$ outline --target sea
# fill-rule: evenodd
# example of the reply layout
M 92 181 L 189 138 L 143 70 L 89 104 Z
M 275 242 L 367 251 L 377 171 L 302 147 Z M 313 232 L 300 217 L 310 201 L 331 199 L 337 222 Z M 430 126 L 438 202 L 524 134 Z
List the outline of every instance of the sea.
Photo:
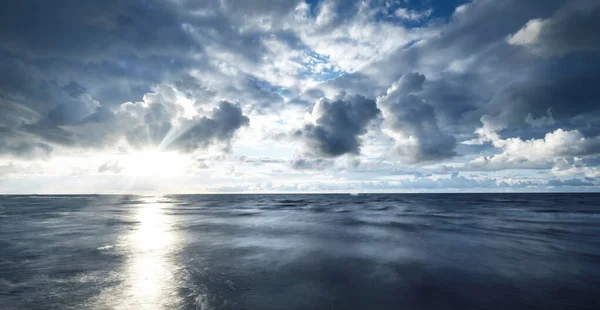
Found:
M 262 195 L 66 196 L 0 196 L 0 309 L 361 309 L 600 309 L 600 194 L 594 194 L 301 194 L 266 194 Z

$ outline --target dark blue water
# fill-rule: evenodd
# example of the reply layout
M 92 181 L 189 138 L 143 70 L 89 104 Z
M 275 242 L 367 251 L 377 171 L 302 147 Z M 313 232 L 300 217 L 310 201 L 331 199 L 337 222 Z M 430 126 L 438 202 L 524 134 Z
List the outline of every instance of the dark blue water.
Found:
M 205 195 L 149 197 L 131 196 L 0 196 L 0 309 L 600 309 L 600 194 L 415 194 L 410 195 Z

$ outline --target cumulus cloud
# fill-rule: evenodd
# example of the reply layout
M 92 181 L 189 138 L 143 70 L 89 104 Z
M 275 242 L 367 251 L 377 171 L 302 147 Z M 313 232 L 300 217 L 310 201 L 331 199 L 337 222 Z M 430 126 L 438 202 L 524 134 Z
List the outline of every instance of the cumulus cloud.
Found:
M 396 142 L 395 149 L 399 155 L 405 157 L 408 161 L 414 162 L 438 160 L 455 156 L 454 150 L 456 142 L 455 138 L 441 131 L 436 116 L 434 108 L 418 97 L 418 93 L 422 90 L 425 76 L 418 73 L 409 73 L 404 75 L 388 89 L 386 95 L 377 98 L 377 105 L 382 109 L 385 120 L 383 125 L 386 133 L 393 137 Z
M 320 99 L 314 106 L 309 116 L 309 122 L 299 129 L 294 132 L 294 136 L 302 139 L 306 145 L 305 153 L 312 156 L 321 157 L 335 157 L 347 154 L 360 154 L 361 141 L 360 136 L 366 133 L 367 125 L 381 113 L 376 105 L 375 101 L 359 95 L 349 96 L 342 94 L 331 100 L 324 98 Z
M 245 116 L 239 106 L 227 101 L 221 101 L 209 116 L 191 115 L 186 115 L 185 108 L 172 102 L 156 101 L 151 97 L 148 101 L 128 104 L 124 104 L 117 115 L 127 126 L 125 135 L 129 144 L 137 148 L 152 147 L 157 147 L 161 149 L 173 149 L 187 152 L 191 152 L 199 148 L 205 148 L 215 142 L 223 142 L 227 144 L 238 129 L 249 124 L 249 118 Z M 130 121 L 138 121 L 139 125 L 133 127 Z
M 176 134 L 175 141 L 170 144 L 176 148 L 190 151 L 207 146 L 215 141 L 228 143 L 238 129 L 249 124 L 249 118 L 244 115 L 240 107 L 228 101 L 221 101 L 210 117 L 202 117 L 189 121 L 192 125 L 187 125 L 182 129 L 183 133 Z
M 484 125 L 475 132 L 479 135 L 479 138 L 462 142 L 466 144 L 480 144 L 489 142 L 496 148 L 502 151 L 498 154 L 487 156 L 479 157 L 468 164 L 472 167 L 481 167 L 490 166 L 494 169 L 541 168 L 549 168 L 558 160 L 566 158 L 582 157 L 600 154 L 600 136 L 592 137 L 585 137 L 579 130 L 573 130 L 567 131 L 559 128 L 552 132 L 547 132 L 543 138 L 526 140 L 518 137 L 508 138 L 502 138 L 497 132 L 506 127 L 501 124 L 495 123 L 495 119 L 486 115 L 480 119 Z

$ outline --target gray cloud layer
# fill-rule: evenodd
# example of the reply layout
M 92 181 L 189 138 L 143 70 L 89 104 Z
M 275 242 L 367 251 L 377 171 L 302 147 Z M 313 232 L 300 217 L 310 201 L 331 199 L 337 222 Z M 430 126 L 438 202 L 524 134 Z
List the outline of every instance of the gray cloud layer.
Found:
M 304 126 L 292 121 L 277 133 L 294 131 L 277 143 L 301 141 L 301 156 L 282 160 L 294 169 L 332 169 L 340 156 L 372 157 L 360 162 L 399 162 L 411 167 L 450 162 L 461 169 L 489 172 L 510 169 L 551 169 L 594 177 L 599 162 L 600 110 L 600 36 L 600 3 L 593 0 L 504 0 L 476 0 L 445 12 L 434 0 L 415 8 L 402 1 L 283 1 L 259 0 L 237 1 L 124 1 L 25 0 L 0 3 L 0 157 L 12 160 L 50 158 L 62 149 L 102 151 L 121 147 L 123 143 L 136 150 L 151 147 L 190 152 L 217 144 L 228 150 L 242 128 L 278 126 L 271 118 L 256 124 L 252 119 L 294 110 L 311 109 Z M 544 182 L 549 186 L 588 184 L 567 179 Z
M 600 51 L 600 42 L 598 34 L 588 30 L 600 28 L 600 2 L 592 0 L 585 0 L 583 1 L 573 1 L 573 3 L 558 10 L 553 16 L 546 18 L 532 19 L 517 32 L 507 37 L 507 43 L 514 45 L 519 45 L 528 48 L 531 52 L 546 56 L 558 56 L 575 52 Z

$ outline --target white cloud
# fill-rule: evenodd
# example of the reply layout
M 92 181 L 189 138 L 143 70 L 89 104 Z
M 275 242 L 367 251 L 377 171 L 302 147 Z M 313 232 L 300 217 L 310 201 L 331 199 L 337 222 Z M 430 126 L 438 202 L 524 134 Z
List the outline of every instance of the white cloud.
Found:
M 353 72 L 372 61 L 415 39 L 421 38 L 424 34 L 416 30 L 409 30 L 399 25 L 375 19 L 375 13 L 377 9 L 370 8 L 366 2 L 357 2 L 356 7 L 357 13 L 350 17 L 336 19 L 336 13 L 334 13 L 336 2 L 328 1 L 323 4 L 315 20 L 308 12 L 308 6 L 302 3 L 297 7 L 292 19 L 288 22 L 287 27 L 296 29 L 303 41 L 315 52 L 328 58 L 330 63 L 344 72 Z
M 491 166 L 493 169 L 544 168 L 551 166 L 558 160 L 565 158 L 571 159 L 575 157 L 593 155 L 600 153 L 600 136 L 587 138 L 578 130 L 564 130 L 559 128 L 552 132 L 547 133 L 544 138 L 525 140 L 517 137 L 504 139 L 499 136 L 498 131 L 504 128 L 503 124 L 495 123 L 493 118 L 485 116 L 480 119 L 484 125 L 475 132 L 479 135 L 479 138 L 463 142 L 463 144 L 481 144 L 489 142 L 496 148 L 502 150 L 499 154 L 488 156 L 481 156 L 467 164 L 471 167 L 480 167 Z
M 536 44 L 543 26 L 544 26 L 545 20 L 541 19 L 532 19 L 516 33 L 508 36 L 506 40 L 508 44 L 515 45 L 530 46 Z
M 581 176 L 589 178 L 600 178 L 600 169 L 597 167 L 593 167 L 587 166 L 583 159 L 575 157 L 572 162 L 565 160 L 561 160 L 556 162 L 556 164 L 552 167 L 551 172 L 554 175 L 560 177 L 581 177 Z
M 397 17 L 408 20 L 415 21 L 419 21 L 426 18 L 430 16 L 433 11 L 431 10 L 433 9 L 428 9 L 423 11 L 419 11 L 411 10 L 404 8 L 399 8 L 395 11 L 394 15 Z

